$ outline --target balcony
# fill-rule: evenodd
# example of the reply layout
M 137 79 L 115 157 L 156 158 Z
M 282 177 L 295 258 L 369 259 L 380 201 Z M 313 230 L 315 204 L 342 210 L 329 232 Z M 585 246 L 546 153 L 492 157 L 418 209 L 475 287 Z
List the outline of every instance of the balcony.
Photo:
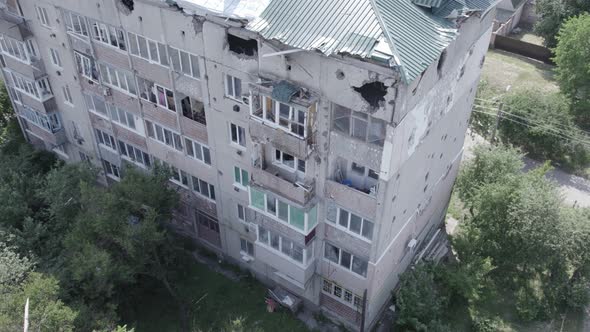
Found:
M 295 175 L 289 174 L 283 170 L 281 168 L 270 163 L 264 163 L 264 165 L 255 165 L 252 175 L 252 183 L 259 186 L 267 189 L 289 200 L 302 206 L 304 206 L 314 197 L 315 191 L 315 181 L 312 180 L 304 183 L 297 181 Z
M 24 125 L 25 129 L 27 133 L 36 137 L 53 146 L 64 144 L 67 140 L 64 128 L 51 132 L 39 127 L 36 125 L 21 117 L 21 120 Z
M 24 18 L 9 13 L 5 10 L 0 10 L 0 33 L 4 34 L 15 39 L 23 41 L 29 37 L 31 37 L 33 34 Z
M 376 196 L 365 193 L 355 188 L 332 180 L 326 179 L 325 184 L 325 196 L 332 199 L 339 205 L 345 207 L 349 207 L 353 206 L 355 211 L 357 211 L 364 216 L 372 220 L 376 220 L 377 200 Z
M 301 159 L 306 159 L 311 152 L 315 141 L 316 129 L 314 125 L 317 111 L 317 97 L 304 88 L 296 86 L 286 81 L 280 80 L 262 84 L 250 84 L 251 95 L 249 99 L 251 120 L 249 126 L 252 139 L 260 143 L 272 142 L 275 147 L 296 156 Z
M 25 63 L 5 54 L 4 58 L 6 65 L 6 67 L 29 78 L 37 80 L 47 75 L 46 69 L 44 63 L 40 58 L 32 57 L 30 63 Z

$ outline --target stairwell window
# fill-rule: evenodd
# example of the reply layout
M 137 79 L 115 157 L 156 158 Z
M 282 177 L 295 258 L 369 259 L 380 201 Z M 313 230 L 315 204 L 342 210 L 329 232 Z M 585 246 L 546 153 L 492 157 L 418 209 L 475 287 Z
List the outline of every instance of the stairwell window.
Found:
M 68 85 L 64 85 L 63 87 L 62 85 L 62 90 L 64 97 L 65 103 L 71 106 L 73 106 L 73 101 L 70 90 Z
M 242 127 L 231 123 L 230 126 L 230 137 L 232 142 L 240 146 L 245 147 L 246 145 L 245 129 Z
M 50 53 L 50 58 L 52 63 L 55 67 L 62 68 L 62 64 L 60 56 L 57 50 L 52 48 L 49 49 Z
M 234 166 L 234 185 L 236 185 L 244 188 L 248 187 L 249 183 L 249 175 L 247 171 L 240 168 L 236 166 Z
M 241 102 L 242 90 L 241 84 L 241 79 L 238 78 L 230 75 L 226 75 L 225 85 L 226 89 L 226 96 L 237 100 Z
M 47 11 L 48 10 L 44 7 L 39 6 L 35 6 L 36 14 L 37 14 L 37 18 L 43 26 L 48 27 L 46 28 L 51 28 L 49 17 Z

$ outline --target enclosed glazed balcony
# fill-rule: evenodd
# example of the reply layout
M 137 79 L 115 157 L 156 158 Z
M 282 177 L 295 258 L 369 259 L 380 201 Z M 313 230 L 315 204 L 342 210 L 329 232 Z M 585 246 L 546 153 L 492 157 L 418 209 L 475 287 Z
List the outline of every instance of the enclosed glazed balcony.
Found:
M 249 100 L 251 117 L 250 134 L 255 141 L 262 142 L 272 142 L 277 146 L 293 153 L 302 158 L 308 156 L 315 139 L 315 122 L 317 97 L 311 94 L 308 90 L 294 85 L 286 81 L 275 81 L 267 84 L 250 84 L 251 95 Z

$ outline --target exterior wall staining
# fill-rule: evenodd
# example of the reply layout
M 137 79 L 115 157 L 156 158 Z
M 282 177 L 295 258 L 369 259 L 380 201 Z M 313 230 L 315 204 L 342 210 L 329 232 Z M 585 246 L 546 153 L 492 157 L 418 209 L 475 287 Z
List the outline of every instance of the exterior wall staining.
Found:
M 157 158 L 212 186 L 216 196 L 207 198 L 193 190 L 192 181 L 185 185 L 171 183 L 181 194 L 180 208 L 176 214 L 179 228 L 222 256 L 248 268 L 265 283 L 278 284 L 304 299 L 307 306 L 322 308 L 358 330 L 362 311 L 351 299 L 361 299 L 366 289 L 366 327 L 372 326 L 389 299 L 391 291 L 419 249 L 442 223 L 462 155 L 462 146 L 494 16 L 494 9 L 482 16 L 474 15 L 461 22 L 457 39 L 448 46 L 438 63 L 431 64 L 420 77 L 406 85 L 393 68 L 345 56 L 324 56 L 316 52 L 301 51 L 284 55 L 262 56 L 286 49 L 279 42 L 266 40 L 242 27 L 241 22 L 214 16 L 191 16 L 160 1 L 136 0 L 133 11 L 124 10 L 119 0 L 42 0 L 21 2 L 20 6 L 45 68 L 42 77 L 35 73 L 34 78 L 48 77 L 54 96 L 43 103 L 21 93 L 21 102 L 13 104 L 20 113 L 25 104 L 43 113 L 58 112 L 62 129 L 51 133 L 19 117 L 29 141 L 40 148 L 53 149 L 62 142 L 66 142 L 61 158 L 74 163 L 88 156 L 93 164 L 102 167 L 102 159 L 118 167 L 124 164 L 120 149 L 110 149 L 99 143 L 94 131 L 98 129 L 149 154 L 152 162 Z M 65 16 L 68 11 L 194 55 L 198 71 L 196 78 L 181 74 L 165 66 L 131 55 L 128 36 L 124 50 L 66 31 Z M 308 118 L 313 120 L 305 140 L 251 116 L 252 94 L 268 90 L 281 79 L 309 92 Z M 115 88 L 105 89 L 104 77 L 93 83 L 79 74 L 73 51 L 83 52 L 98 63 L 107 64 L 162 86 L 175 94 L 175 112 Z M 335 103 L 387 123 L 384 145 L 370 144 L 333 129 Z M 317 211 L 317 225 L 303 231 L 253 207 L 249 194 L 253 187 L 309 214 L 308 223 L 313 224 L 312 211 Z M 376 194 L 369 194 L 340 183 L 338 173 L 353 162 L 375 171 Z M 373 235 L 371 241 L 328 220 L 328 206 L 340 207 L 373 223 Z M 92 94 L 131 113 L 137 129 L 131 130 L 109 118 L 90 111 L 82 92 Z M 327 242 L 367 262 L 366 275 L 362 276 L 323 257 Z M 306 258 L 302 263 L 262 242 L 259 232 L 260 226 L 304 249 Z M 374 109 L 352 88 L 376 81 L 383 83 L 386 88 L 383 104 Z M 144 119 L 160 125 L 182 138 L 182 152 L 149 136 Z M 258 41 L 258 50 L 253 57 L 229 51 L 227 33 Z M 204 104 L 206 126 L 183 116 L 181 97 L 187 96 Z M 300 175 L 274 164 L 275 148 L 305 162 L 305 173 Z M 349 303 L 322 292 L 324 278 L 353 294 Z M 188 155 L 185 137 L 203 146 L 211 153 L 207 163 Z M 243 96 L 237 99 L 226 96 L 226 74 L 239 79 Z M 27 75 L 28 66 L 5 55 L 7 69 Z M 0 34 L 23 40 L 27 38 L 0 20 Z M 232 143 L 231 124 L 244 128 L 244 145 Z M 250 188 L 235 183 L 234 167 L 247 172 Z M 40 25 L 34 6 L 46 7 L 50 28 Z M 240 245 L 240 238 L 254 243 L 253 257 L 247 261 Z M 49 48 L 57 49 L 61 62 L 60 69 L 51 64 Z M 73 98 L 70 104 L 61 91 L 67 85 Z M 244 208 L 243 220 L 239 219 L 238 204 Z M 103 183 L 113 182 L 112 177 L 103 177 Z M 295 175 L 304 187 L 295 185 Z

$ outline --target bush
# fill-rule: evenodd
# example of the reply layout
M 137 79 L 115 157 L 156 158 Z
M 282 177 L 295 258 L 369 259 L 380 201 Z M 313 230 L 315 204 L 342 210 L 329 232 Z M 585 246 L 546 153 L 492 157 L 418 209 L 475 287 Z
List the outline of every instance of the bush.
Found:
M 448 304 L 448 298 L 444 293 L 440 284 L 436 279 L 437 271 L 437 267 L 429 264 L 419 264 L 403 273 L 400 279 L 400 289 L 396 297 L 399 310 L 399 317 L 397 323 L 398 327 L 409 329 L 415 331 L 445 331 L 450 329 L 442 321 L 443 314 L 447 308 Z
M 505 328 L 504 322 L 498 317 L 493 317 L 483 314 L 475 309 L 470 309 L 470 314 L 472 330 L 475 332 L 496 332 L 501 330 Z

